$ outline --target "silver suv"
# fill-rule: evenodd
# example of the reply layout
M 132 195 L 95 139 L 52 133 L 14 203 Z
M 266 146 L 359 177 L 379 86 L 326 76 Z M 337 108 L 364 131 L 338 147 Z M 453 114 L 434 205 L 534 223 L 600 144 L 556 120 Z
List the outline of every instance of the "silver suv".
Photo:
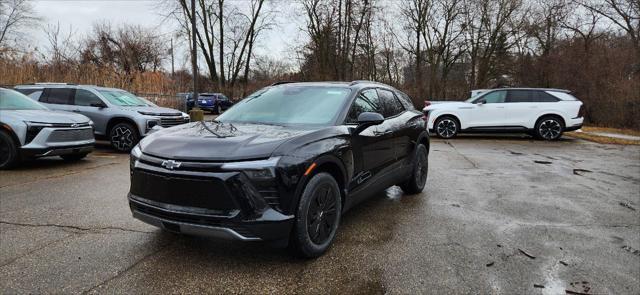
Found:
M 53 156 L 59 156 L 68 161 L 80 160 L 93 150 L 93 146 L 95 142 L 90 119 L 83 115 L 49 110 L 44 106 L 15 91 L 0 87 L 0 169 L 10 168 L 17 163 L 20 159 Z
M 82 85 L 51 83 L 37 83 L 32 85 L 24 85 L 16 86 L 15 89 L 50 108 L 50 109 L 75 112 L 88 116 L 94 123 L 96 137 L 105 137 L 110 141 L 112 146 L 119 151 L 128 152 L 137 144 L 139 140 L 150 132 L 154 126 L 169 127 L 189 122 L 189 115 L 174 109 L 159 107 L 124 90 L 90 85 Z

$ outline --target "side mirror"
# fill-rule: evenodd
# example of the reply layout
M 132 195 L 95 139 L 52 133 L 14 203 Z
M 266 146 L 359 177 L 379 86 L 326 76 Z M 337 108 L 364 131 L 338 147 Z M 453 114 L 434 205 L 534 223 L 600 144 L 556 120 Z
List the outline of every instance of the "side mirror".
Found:
M 355 134 L 358 134 L 367 128 L 371 126 L 378 125 L 384 122 L 384 118 L 381 114 L 373 112 L 364 112 L 359 115 L 357 120 L 358 124 L 357 128 L 356 126 Z
M 95 107 L 102 108 L 106 108 L 107 106 L 107 105 L 101 102 L 97 103 L 91 103 L 90 106 Z
M 476 104 L 481 105 L 485 104 L 486 102 L 486 100 L 482 99 L 478 101 L 477 100 Z

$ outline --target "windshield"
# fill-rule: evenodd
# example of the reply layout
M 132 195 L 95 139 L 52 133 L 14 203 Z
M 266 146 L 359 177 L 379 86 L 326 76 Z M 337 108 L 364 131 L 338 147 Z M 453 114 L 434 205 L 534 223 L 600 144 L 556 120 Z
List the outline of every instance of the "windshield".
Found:
M 126 91 L 122 90 L 98 90 L 110 103 L 120 106 L 149 106 L 149 104 L 144 100 Z
M 47 108 L 39 103 L 16 91 L 11 90 L 7 89 L 0 89 L 0 110 L 47 110 Z
M 334 121 L 350 93 L 350 89 L 345 87 L 325 86 L 292 86 L 274 87 L 262 89 L 244 99 L 216 119 L 222 122 L 239 122 L 284 125 L 296 124 L 307 125 L 327 125 Z

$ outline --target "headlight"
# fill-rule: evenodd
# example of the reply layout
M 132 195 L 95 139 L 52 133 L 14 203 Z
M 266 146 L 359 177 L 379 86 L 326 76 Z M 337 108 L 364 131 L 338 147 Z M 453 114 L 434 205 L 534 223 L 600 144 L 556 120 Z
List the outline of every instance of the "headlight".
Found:
M 225 163 L 220 168 L 224 170 L 240 171 L 244 172 L 249 178 L 254 179 L 263 179 L 270 178 L 274 177 L 275 173 L 275 168 L 277 164 L 280 159 L 279 157 L 274 157 L 266 160 L 250 161 L 237 162 Z
M 27 126 L 27 131 L 25 140 L 25 144 L 29 143 L 39 134 L 41 130 L 47 127 L 53 127 L 54 125 L 49 123 L 33 122 L 29 121 L 25 121 L 25 122 Z
M 141 148 L 140 150 L 140 145 L 136 145 L 131 151 L 131 156 L 133 159 L 137 159 L 141 157 L 142 155 Z

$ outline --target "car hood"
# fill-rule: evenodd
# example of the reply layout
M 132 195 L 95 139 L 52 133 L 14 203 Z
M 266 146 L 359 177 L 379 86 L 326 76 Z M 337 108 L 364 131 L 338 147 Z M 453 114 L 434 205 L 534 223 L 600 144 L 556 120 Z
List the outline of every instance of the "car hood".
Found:
M 62 111 L 40 110 L 4 110 L 3 113 L 14 116 L 18 119 L 25 121 L 37 122 L 46 123 L 86 123 L 90 119 L 83 115 L 69 112 Z
M 457 109 L 461 107 L 469 107 L 473 105 L 471 104 L 466 102 L 454 101 L 435 101 L 430 103 L 432 104 L 428 106 L 423 109 L 423 111 L 435 110 L 440 109 Z
M 145 106 L 129 106 L 127 107 L 122 107 L 123 109 L 132 111 L 148 113 L 148 114 L 159 115 L 174 115 L 178 116 L 183 114 L 179 111 L 174 109 L 161 107 Z
M 140 144 L 143 153 L 163 158 L 200 161 L 234 161 L 267 158 L 283 143 L 295 137 L 312 132 L 312 130 L 269 125 L 251 124 L 237 124 L 206 122 L 195 122 L 160 130 L 143 139 Z

